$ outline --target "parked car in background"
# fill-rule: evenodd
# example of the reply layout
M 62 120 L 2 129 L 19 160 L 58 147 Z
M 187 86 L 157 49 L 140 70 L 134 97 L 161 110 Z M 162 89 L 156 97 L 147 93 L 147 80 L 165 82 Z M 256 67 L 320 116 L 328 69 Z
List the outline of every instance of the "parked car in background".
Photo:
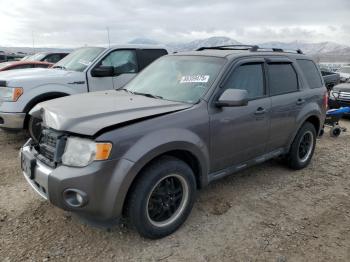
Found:
M 97 47 L 87 47 L 76 50 L 48 69 L 40 68 L 20 70 L 13 70 L 0 72 L 0 128 L 9 130 L 28 129 L 33 138 L 37 138 L 40 131 L 40 122 L 27 114 L 36 104 L 44 101 L 64 96 L 80 93 L 122 88 L 128 82 L 139 72 L 152 62 L 161 56 L 167 54 L 166 50 L 160 47 L 137 45 L 124 45 L 109 48 Z
M 6 62 L 7 60 L 6 61 L 6 56 L 4 51 L 0 51 L 0 62 Z
M 330 93 L 329 98 L 329 107 L 332 109 L 343 107 L 350 107 L 350 83 L 343 83 L 335 86 L 334 87 Z
M 342 67 L 336 71 L 340 76 L 340 82 L 345 83 L 345 82 L 349 82 L 350 78 L 350 66 L 344 66 Z
M 334 73 L 334 72 L 323 69 L 321 69 L 321 73 L 323 77 L 325 84 L 328 90 L 330 90 L 336 85 L 340 83 L 340 75 L 338 73 Z
M 18 69 L 38 68 L 48 68 L 52 66 L 53 64 L 54 63 L 35 61 L 13 61 L 9 62 L 6 62 L 0 63 L 0 72 L 3 71 Z
M 24 58 L 25 56 L 25 54 L 21 53 L 22 52 L 14 53 L 9 53 L 2 51 L 0 51 L 0 62 L 14 61 L 18 61 Z
M 165 56 L 156 61 L 125 86 L 123 90 L 98 92 L 67 97 L 38 104 L 30 113 L 33 117 L 42 118 L 43 128 L 39 142 L 28 140 L 21 152 L 22 169 L 25 179 L 41 196 L 60 208 L 78 213 L 100 221 L 117 219 L 125 215 L 142 236 L 149 238 L 161 238 L 174 232 L 185 222 L 195 202 L 197 191 L 213 181 L 275 157 L 281 157 L 293 169 L 304 169 L 311 161 L 315 148 L 316 138 L 323 126 L 327 105 L 327 94 L 320 72 L 314 62 L 300 51 L 293 53 L 285 52 L 281 49 L 273 49 L 269 52 L 256 46 L 223 46 L 200 49 L 196 51 Z M 98 69 L 99 74 L 108 70 Z
M 23 62 L 22 66 L 23 65 L 24 65 L 26 61 L 29 69 L 29 65 L 32 61 L 32 64 L 40 65 L 40 63 L 34 63 L 37 62 L 42 62 L 42 67 L 47 68 L 45 65 L 52 65 L 56 63 L 69 54 L 70 53 L 62 53 L 64 52 L 58 53 L 43 52 L 30 55 L 26 55 L 25 57 L 25 54 L 20 52 L 16 54 L 11 54 L 1 53 L 0 51 L 0 62 L 7 62 L 7 66 L 10 66 L 12 62 L 13 64 L 14 62 L 13 67 L 19 66 L 21 64 L 17 62 Z
M 46 62 L 53 63 L 53 64 L 58 62 L 69 54 L 70 53 L 64 52 L 41 52 L 33 55 L 27 56 L 22 59 L 22 61 L 41 61 Z

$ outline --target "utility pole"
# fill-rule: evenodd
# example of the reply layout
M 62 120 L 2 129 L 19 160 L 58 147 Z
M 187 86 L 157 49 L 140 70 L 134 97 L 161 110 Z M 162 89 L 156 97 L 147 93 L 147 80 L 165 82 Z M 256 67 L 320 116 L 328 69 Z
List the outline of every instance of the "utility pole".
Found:
M 34 36 L 34 32 L 32 29 L 32 43 L 33 53 L 35 53 L 35 49 Z
M 110 40 L 110 34 L 109 27 L 106 27 L 108 40 L 108 47 L 110 48 L 111 45 Z

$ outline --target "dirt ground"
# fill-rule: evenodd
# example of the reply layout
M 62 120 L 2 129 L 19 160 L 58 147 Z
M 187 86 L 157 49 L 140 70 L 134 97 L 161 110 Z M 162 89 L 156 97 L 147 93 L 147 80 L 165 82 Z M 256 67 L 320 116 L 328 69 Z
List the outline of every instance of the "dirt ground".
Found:
M 21 174 L 18 162 L 18 151 L 25 139 L 22 135 L 7 135 L 0 131 L 0 261 L 279 261 L 350 261 L 350 133 L 343 134 L 338 138 L 331 138 L 327 132 L 318 142 L 317 149 L 312 162 L 308 168 L 300 171 L 292 171 L 275 161 L 271 161 L 218 181 L 199 192 L 197 201 L 191 215 L 183 227 L 174 234 L 161 240 L 153 241 L 143 239 L 133 230 L 121 225 L 110 229 L 93 227 L 85 224 L 71 214 L 61 210 L 40 199 L 27 184 Z M 344 120 L 342 124 L 350 128 L 350 120 Z

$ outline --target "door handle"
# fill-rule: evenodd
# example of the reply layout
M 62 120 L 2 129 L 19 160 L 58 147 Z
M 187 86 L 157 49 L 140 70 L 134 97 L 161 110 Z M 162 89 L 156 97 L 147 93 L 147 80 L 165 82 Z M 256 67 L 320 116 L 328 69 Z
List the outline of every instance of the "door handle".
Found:
M 306 102 L 305 99 L 299 98 L 296 103 L 297 105 L 301 105 L 305 103 Z
M 261 115 L 266 113 L 266 109 L 265 109 L 261 107 L 259 107 L 255 112 L 254 114 L 257 115 Z

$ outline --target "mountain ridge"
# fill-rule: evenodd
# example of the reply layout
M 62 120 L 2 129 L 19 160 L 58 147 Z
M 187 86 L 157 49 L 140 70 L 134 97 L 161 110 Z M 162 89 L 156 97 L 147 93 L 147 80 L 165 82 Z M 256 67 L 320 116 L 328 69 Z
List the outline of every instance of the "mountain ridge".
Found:
M 329 60 L 329 62 L 339 61 L 340 62 L 350 62 L 350 46 L 344 45 L 329 41 L 327 41 L 316 43 L 309 43 L 301 41 L 282 42 L 280 41 L 272 41 L 268 42 L 258 43 L 256 44 L 261 47 L 272 48 L 281 48 L 287 50 L 294 50 L 301 49 L 304 53 L 309 55 L 320 61 Z M 227 37 L 211 37 L 202 39 L 198 39 L 193 41 L 187 42 L 183 42 L 161 43 L 157 41 L 157 44 L 166 46 L 170 52 L 176 52 L 196 50 L 200 47 L 208 47 L 224 45 L 235 45 L 246 44 Z M 138 44 L 145 44 L 141 41 L 134 41 L 131 43 Z
M 261 47 L 280 48 L 287 50 L 292 50 L 301 49 L 306 54 L 310 55 L 319 62 L 350 62 L 350 46 L 344 45 L 329 41 L 327 41 L 316 43 L 309 43 L 301 41 L 281 42 L 283 41 L 268 41 L 270 42 L 257 43 L 257 45 Z M 199 39 L 187 42 L 173 42 L 167 43 L 144 37 L 139 37 L 127 42 L 130 44 L 141 44 L 165 46 L 169 52 L 176 52 L 196 50 L 200 47 L 208 47 L 224 45 L 236 45 L 245 44 L 234 39 L 224 36 L 216 36 L 207 38 Z M 32 53 L 34 48 L 27 47 L 0 47 L 0 50 L 11 53 L 21 52 Z M 41 52 L 70 51 L 75 50 L 72 48 L 49 48 L 42 47 L 38 48 L 35 48 L 35 52 Z

